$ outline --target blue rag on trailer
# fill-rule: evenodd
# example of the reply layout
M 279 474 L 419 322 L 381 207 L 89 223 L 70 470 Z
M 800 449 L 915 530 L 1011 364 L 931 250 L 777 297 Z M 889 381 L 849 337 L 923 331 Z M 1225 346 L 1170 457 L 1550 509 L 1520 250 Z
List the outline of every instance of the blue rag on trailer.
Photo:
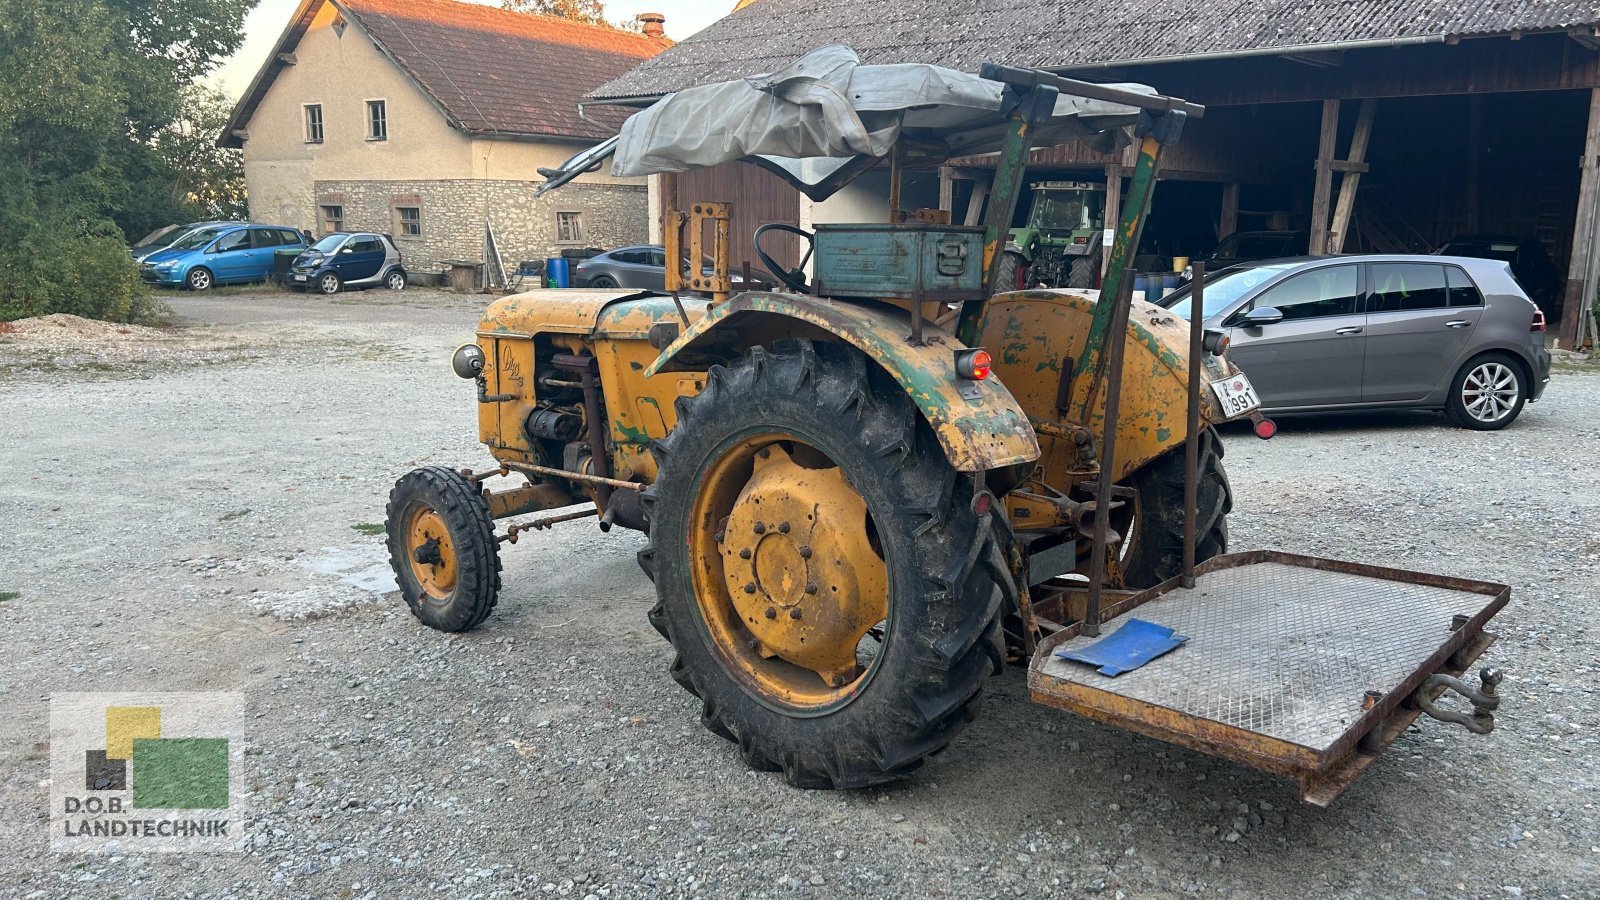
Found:
M 1174 634 L 1172 628 L 1137 619 L 1130 619 L 1109 635 L 1074 650 L 1059 650 L 1055 656 L 1063 659 L 1095 665 L 1100 673 L 1112 677 L 1138 668 L 1185 643 L 1189 637 Z

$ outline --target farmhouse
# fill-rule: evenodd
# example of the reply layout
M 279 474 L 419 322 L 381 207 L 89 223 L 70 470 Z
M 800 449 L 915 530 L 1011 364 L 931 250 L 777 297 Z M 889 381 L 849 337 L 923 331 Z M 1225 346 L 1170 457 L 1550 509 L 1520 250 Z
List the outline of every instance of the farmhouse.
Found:
M 588 91 L 669 47 L 659 15 L 642 17 L 643 34 L 446 0 L 302 0 L 271 55 L 236 107 L 221 143 L 243 149 L 251 215 L 254 220 L 316 231 L 367 230 L 392 234 L 413 273 L 439 271 L 448 261 L 484 261 L 489 242 L 508 266 L 575 248 L 644 242 L 648 234 L 646 188 L 643 180 L 613 178 L 607 169 L 587 174 L 564 191 L 538 201 L 531 199 L 538 168 L 556 165 L 577 149 L 613 135 L 628 111 L 604 107 L 581 113 L 577 102 Z

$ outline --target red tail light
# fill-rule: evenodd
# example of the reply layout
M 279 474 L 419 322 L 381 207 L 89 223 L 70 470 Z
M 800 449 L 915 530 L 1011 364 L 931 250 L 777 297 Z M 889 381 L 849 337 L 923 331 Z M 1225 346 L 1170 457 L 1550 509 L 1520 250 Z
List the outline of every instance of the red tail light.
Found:
M 986 379 L 992 372 L 992 358 L 988 352 L 980 348 L 971 350 L 959 351 L 956 356 L 956 372 L 960 378 L 977 381 Z
M 1534 315 L 1530 328 L 1530 332 L 1545 332 L 1547 328 L 1546 318 L 1542 310 L 1535 308 Z

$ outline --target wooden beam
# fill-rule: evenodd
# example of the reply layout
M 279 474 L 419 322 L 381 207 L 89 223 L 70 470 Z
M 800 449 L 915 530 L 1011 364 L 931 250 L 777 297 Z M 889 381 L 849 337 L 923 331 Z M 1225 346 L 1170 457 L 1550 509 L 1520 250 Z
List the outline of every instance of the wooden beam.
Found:
M 1570 28 L 1567 33 L 1575 41 L 1588 50 L 1600 50 L 1600 30 L 1593 26 Z
M 276 60 L 288 66 L 293 66 L 297 64 L 297 58 L 295 53 L 289 52 L 286 52 L 277 54 Z
M 1105 207 L 1105 216 L 1106 228 L 1115 227 L 1111 224 L 1119 222 L 1121 217 L 1122 181 L 1122 167 L 1117 165 L 1107 165 L 1106 170 L 1106 179 L 1107 191 Z M 1101 237 L 1102 249 L 1102 279 L 1109 264 L 1113 246 L 1104 244 L 1103 233 Z
M 1342 56 L 1339 52 L 1316 51 L 1304 51 L 1295 53 L 1282 55 L 1281 59 L 1317 68 L 1335 68 L 1342 65 Z
M 941 166 L 938 171 L 939 181 L 939 209 L 954 212 L 954 170 L 947 166 Z
M 1592 88 L 1590 99 L 1571 252 L 1560 326 L 1560 347 L 1574 349 L 1580 316 L 1587 299 L 1591 299 L 1595 289 L 1591 272 L 1596 250 L 1597 205 L 1600 201 L 1600 142 L 1600 88 Z
M 1369 98 L 1361 101 L 1349 153 L 1349 162 L 1361 167 L 1344 170 L 1328 241 L 1328 253 L 1342 253 L 1362 173 L 1367 169 L 1363 162 L 1370 136 L 1375 110 L 1375 99 Z
M 1311 217 L 1309 252 L 1313 255 L 1321 255 L 1327 252 L 1327 248 L 1333 172 L 1331 165 L 1334 161 L 1338 131 L 1338 124 L 1340 100 L 1329 99 L 1322 102 L 1320 137 L 1315 165 L 1315 176 Z
M 1329 169 L 1334 172 L 1343 173 L 1355 173 L 1359 174 L 1368 172 L 1370 168 L 1368 164 L 1358 161 L 1353 158 L 1349 160 L 1333 160 L 1329 165 Z
M 1221 200 L 1221 210 L 1218 228 L 1218 236 L 1219 240 L 1238 231 L 1238 223 L 1240 183 L 1236 182 L 1230 182 L 1223 185 Z
M 1467 139 L 1465 150 L 1468 161 L 1468 171 L 1466 187 L 1466 231 L 1470 233 L 1477 232 L 1480 228 L 1480 190 L 1482 146 L 1483 95 L 1475 94 L 1468 97 L 1468 116 Z
M 984 205 L 989 193 L 991 180 L 987 178 L 981 178 L 973 180 L 973 186 L 963 224 L 969 227 L 974 227 L 981 224 Z

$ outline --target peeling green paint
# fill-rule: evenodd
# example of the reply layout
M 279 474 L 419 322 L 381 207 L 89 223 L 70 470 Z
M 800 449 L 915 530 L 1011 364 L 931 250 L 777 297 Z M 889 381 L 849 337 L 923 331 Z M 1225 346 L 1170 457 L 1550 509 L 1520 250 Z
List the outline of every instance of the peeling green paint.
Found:
M 974 398 L 963 397 L 954 374 L 954 350 L 962 346 L 946 332 L 928 325 L 928 343 L 917 347 L 909 342 L 909 314 L 897 308 L 774 293 L 748 293 L 714 307 L 660 355 L 645 372 L 649 378 L 666 369 L 680 352 L 701 340 L 715 328 L 721 333 L 742 327 L 742 319 L 762 314 L 791 318 L 824 329 L 862 350 L 896 379 L 928 421 L 956 468 L 970 472 L 1036 460 L 1039 452 L 1035 436 L 1019 406 L 998 379 L 963 383 Z

